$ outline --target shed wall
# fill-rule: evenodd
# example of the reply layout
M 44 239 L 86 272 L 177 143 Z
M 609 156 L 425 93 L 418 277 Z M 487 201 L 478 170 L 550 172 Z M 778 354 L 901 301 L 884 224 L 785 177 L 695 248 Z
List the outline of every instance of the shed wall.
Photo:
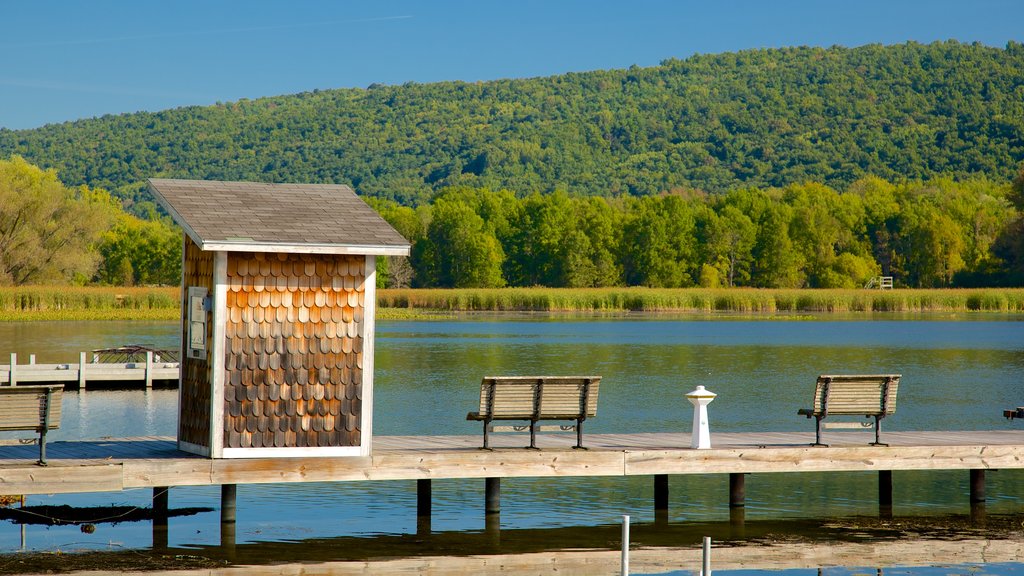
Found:
M 206 359 L 189 359 L 183 351 L 180 358 L 181 372 L 179 395 L 179 409 L 178 436 L 179 440 L 209 450 L 210 441 L 212 374 L 212 362 L 213 322 L 207 322 Z M 187 311 L 187 286 L 206 287 L 211 295 L 214 287 L 213 275 L 214 253 L 203 251 L 185 234 L 183 256 L 183 289 L 181 294 L 183 311 Z M 188 313 L 184 312 L 181 323 L 181 343 L 188 343 Z
M 361 445 L 365 318 L 365 256 L 231 252 L 227 253 L 224 390 L 224 448 L 297 448 L 338 446 L 349 447 Z

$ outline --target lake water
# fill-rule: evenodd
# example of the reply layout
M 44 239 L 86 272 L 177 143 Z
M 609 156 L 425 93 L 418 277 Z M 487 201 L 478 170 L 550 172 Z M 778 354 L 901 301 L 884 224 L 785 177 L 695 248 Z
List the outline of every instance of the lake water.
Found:
M 719 395 L 709 408 L 712 431 L 811 431 L 813 422 L 795 414 L 809 403 L 818 373 L 902 373 L 897 414 L 885 421 L 886 430 L 928 430 L 1021 429 L 1021 423 L 1004 421 L 1000 411 L 1024 404 L 1024 321 L 1019 317 L 968 315 L 902 319 L 887 317 L 799 320 L 740 317 L 673 317 L 633 315 L 605 318 L 561 318 L 542 315 L 511 317 L 476 316 L 458 320 L 377 323 L 374 434 L 480 434 L 480 424 L 464 421 L 477 402 L 480 378 L 485 375 L 594 374 L 603 376 L 597 417 L 587 423 L 587 432 L 690 431 L 692 408 L 682 395 L 700 384 Z M 346 559 L 354 548 L 421 553 L 440 547 L 440 535 L 428 544 L 408 538 L 416 533 L 415 482 L 239 485 L 236 545 L 258 556 L 262 550 L 285 562 L 287 546 L 316 539 L 324 559 Z M 610 544 L 604 527 L 614 526 L 625 513 L 639 525 L 654 522 L 651 478 L 594 478 L 590 479 L 509 479 L 502 481 L 501 543 L 510 547 L 516 533 L 554 547 L 566 528 L 594 529 L 589 546 L 606 549 Z M 756 474 L 747 478 L 746 523 L 768 522 L 780 527 L 803 519 L 877 517 L 877 474 Z M 81 350 L 129 344 L 177 348 L 177 326 L 172 322 L 0 323 L 0 363 L 15 351 L 23 363 L 32 352 L 39 362 L 74 361 Z M 65 394 L 63 426 L 51 439 L 176 434 L 176 391 L 92 391 Z M 895 517 L 955 517 L 969 514 L 967 472 L 894 472 Z M 89 535 L 74 527 L 26 526 L 24 546 L 37 550 L 114 550 L 150 547 L 152 535 L 146 523 L 101 524 Z M 682 525 L 729 526 L 727 476 L 672 476 L 668 527 Z M 432 531 L 460 540 L 485 532 L 482 481 L 434 481 Z M 219 544 L 219 488 L 173 488 L 170 507 L 213 507 L 213 512 L 171 519 L 167 543 L 173 548 L 208 552 Z M 1024 473 L 1006 470 L 988 474 L 988 516 L 1024 513 Z M 149 506 L 149 489 L 106 494 L 31 496 L 28 504 L 116 505 Z M 0 521 L 0 551 L 21 549 L 22 527 Z

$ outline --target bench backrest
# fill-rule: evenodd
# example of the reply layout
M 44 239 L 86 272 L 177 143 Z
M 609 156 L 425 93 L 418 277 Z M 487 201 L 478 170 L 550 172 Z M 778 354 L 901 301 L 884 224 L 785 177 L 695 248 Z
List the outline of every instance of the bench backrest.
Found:
M 895 374 L 885 375 L 819 375 L 815 389 L 813 409 L 814 414 L 828 413 L 833 414 L 863 415 L 874 414 L 888 415 L 895 413 L 898 388 L 901 375 Z
M 28 385 L 24 386 L 0 386 L 0 430 L 38 430 L 43 426 L 46 403 L 47 391 L 50 390 L 50 402 L 48 422 L 48 429 L 56 429 L 60 426 L 63 385 Z
M 492 416 L 529 419 L 535 417 L 561 417 L 574 418 L 584 415 L 588 417 L 596 416 L 597 401 L 601 376 L 581 377 L 546 377 L 484 377 L 481 384 L 480 405 L 479 415 L 484 416 Z

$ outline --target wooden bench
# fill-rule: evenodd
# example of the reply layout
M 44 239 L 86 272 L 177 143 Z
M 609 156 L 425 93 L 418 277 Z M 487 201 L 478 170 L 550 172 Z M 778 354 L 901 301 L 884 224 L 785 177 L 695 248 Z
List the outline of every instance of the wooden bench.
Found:
M 880 441 L 881 420 L 886 416 L 895 413 L 898 388 L 901 375 L 886 374 L 888 375 L 822 375 L 818 377 L 814 393 L 813 408 L 799 410 L 798 414 L 816 418 L 816 440 L 814 445 L 827 446 L 821 442 L 822 420 L 830 416 L 863 416 L 867 418 L 874 417 L 875 439 L 872 445 L 888 446 Z M 858 423 L 846 423 L 825 424 L 827 428 L 849 427 L 866 428 L 872 427 L 870 422 Z
M 579 377 L 544 376 L 540 377 L 484 377 L 481 382 L 479 411 L 467 413 L 467 420 L 484 421 L 483 448 L 489 449 L 489 433 L 492 429 L 492 420 L 529 420 L 530 442 L 529 448 L 536 449 L 536 434 L 537 422 L 543 420 L 575 420 L 575 425 L 557 426 L 559 430 L 575 430 L 577 434 L 576 448 L 582 448 L 582 424 L 588 418 L 596 416 L 597 401 L 601 376 Z M 524 431 L 528 426 L 512 426 L 509 431 Z M 505 431 L 495 427 L 493 431 Z
M 49 385 L 0 386 L 0 431 L 15 431 L 30 430 L 39 433 L 38 443 L 40 448 L 38 465 L 47 465 L 45 446 L 47 431 L 59 428 L 61 415 L 63 384 Z

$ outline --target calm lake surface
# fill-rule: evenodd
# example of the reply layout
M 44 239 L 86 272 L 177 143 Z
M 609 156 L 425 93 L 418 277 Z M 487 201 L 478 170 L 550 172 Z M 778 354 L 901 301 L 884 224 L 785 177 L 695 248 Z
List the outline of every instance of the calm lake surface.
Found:
M 1024 321 L 1019 317 L 967 315 L 898 319 L 888 316 L 788 320 L 741 317 L 675 317 L 632 315 L 607 318 L 561 318 L 547 316 L 481 317 L 447 321 L 380 321 L 377 326 L 374 423 L 376 435 L 439 434 L 480 434 L 480 424 L 465 421 L 466 412 L 475 409 L 482 375 L 591 374 L 603 376 L 597 417 L 587 423 L 587 432 L 689 431 L 693 409 L 682 395 L 701 384 L 719 395 L 709 407 L 712 441 L 716 431 L 813 431 L 813 422 L 795 414 L 809 403 L 818 373 L 902 373 L 897 413 L 885 421 L 886 430 L 931 430 L 1022 429 L 1021 423 L 1004 421 L 1000 411 L 1024 404 Z M 331 559 L 346 559 L 356 541 L 385 548 L 416 532 L 415 482 L 238 485 L 237 544 L 265 550 L 315 538 Z M 564 528 L 611 526 L 628 513 L 636 524 L 654 523 L 651 478 L 590 478 L 586 479 L 508 479 L 502 482 L 501 532 L 538 530 L 544 539 Z M 749 523 L 877 515 L 877 475 L 873 474 L 758 474 L 747 478 L 746 519 Z M 178 338 L 176 323 L 112 322 L 0 323 L 0 364 L 14 351 L 24 363 L 34 353 L 38 362 L 74 361 L 80 351 L 131 343 L 176 349 Z M 92 391 L 65 394 L 63 426 L 51 439 L 176 434 L 176 391 Z M 896 472 L 894 476 L 894 515 L 919 517 L 969 514 L 967 472 Z M 92 535 L 76 527 L 25 527 L 25 548 L 36 550 L 112 550 L 150 547 L 149 523 L 101 523 Z M 669 524 L 729 522 L 727 475 L 672 476 Z M 482 481 L 434 481 L 433 532 L 473 535 L 485 530 Z M 171 519 L 167 543 L 173 548 L 204 550 L 219 544 L 219 488 L 173 488 L 170 507 L 210 507 L 215 511 Z M 988 474 L 988 515 L 1024 513 L 1024 473 L 1007 470 Z M 27 504 L 116 505 L 150 506 L 150 490 L 113 493 L 30 497 Z M 0 521 L 0 552 L 22 548 L 22 526 Z M 602 530 L 591 546 L 606 549 L 610 544 Z

